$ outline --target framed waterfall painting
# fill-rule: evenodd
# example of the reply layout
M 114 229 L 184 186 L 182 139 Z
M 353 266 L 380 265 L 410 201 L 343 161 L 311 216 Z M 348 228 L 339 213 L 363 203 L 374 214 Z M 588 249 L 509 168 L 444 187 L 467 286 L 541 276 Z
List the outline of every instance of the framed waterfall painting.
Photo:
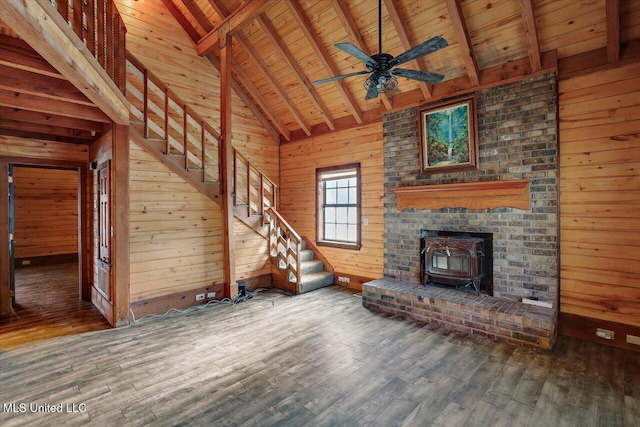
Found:
M 421 110 L 419 122 L 420 130 L 421 172 L 427 174 L 479 168 L 478 153 L 476 110 L 476 97 L 474 95 L 440 103 Z

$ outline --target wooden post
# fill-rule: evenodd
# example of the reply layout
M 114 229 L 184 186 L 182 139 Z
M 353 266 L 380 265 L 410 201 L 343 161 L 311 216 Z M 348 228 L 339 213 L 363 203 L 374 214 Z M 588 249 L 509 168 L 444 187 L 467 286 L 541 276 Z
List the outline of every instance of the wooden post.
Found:
M 234 240 L 234 212 L 232 188 L 233 176 L 233 151 L 231 135 L 231 89 L 232 85 L 231 64 L 231 45 L 232 39 L 228 29 L 222 28 L 219 33 L 220 49 L 221 98 L 220 119 L 221 124 L 220 135 L 220 144 L 222 144 L 220 165 L 222 169 L 221 186 L 223 190 L 223 199 L 222 215 L 223 219 L 224 251 L 225 296 L 231 298 L 238 296 L 238 286 L 236 282 Z
M 113 232 L 112 249 L 113 258 L 112 262 L 114 286 L 113 285 L 114 294 L 112 300 L 114 307 L 114 323 L 116 327 L 129 324 L 130 264 L 129 256 L 130 252 L 129 207 L 129 196 L 130 192 L 129 179 L 129 127 L 113 124 L 112 171 L 113 186 L 112 221 Z

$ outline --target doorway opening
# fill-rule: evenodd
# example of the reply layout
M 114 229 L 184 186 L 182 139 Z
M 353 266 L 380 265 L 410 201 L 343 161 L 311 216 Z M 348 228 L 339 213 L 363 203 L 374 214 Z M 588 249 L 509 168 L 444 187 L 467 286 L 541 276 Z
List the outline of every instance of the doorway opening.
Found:
M 53 337 L 109 328 L 108 322 L 90 301 L 90 296 L 83 290 L 82 241 L 82 209 L 88 208 L 83 205 L 82 189 L 84 185 L 79 168 L 73 167 L 9 164 L 9 229 L 13 237 L 10 248 L 12 304 L 12 315 L 0 320 L 0 348 L 6 348 L 19 344 Z

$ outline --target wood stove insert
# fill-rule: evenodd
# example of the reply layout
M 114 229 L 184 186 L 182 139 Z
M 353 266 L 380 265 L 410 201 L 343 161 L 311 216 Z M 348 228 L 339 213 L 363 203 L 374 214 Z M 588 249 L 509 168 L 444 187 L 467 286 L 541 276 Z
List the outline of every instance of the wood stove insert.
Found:
M 465 233 L 460 233 L 456 235 L 431 235 L 421 232 L 421 258 L 421 281 L 423 285 L 436 284 L 454 286 L 458 289 L 476 294 L 480 294 L 483 282 L 487 275 L 485 258 L 488 252 L 485 245 L 492 242 L 486 242 L 484 238 L 475 236 Z M 487 293 L 491 293 L 485 283 L 484 289 Z

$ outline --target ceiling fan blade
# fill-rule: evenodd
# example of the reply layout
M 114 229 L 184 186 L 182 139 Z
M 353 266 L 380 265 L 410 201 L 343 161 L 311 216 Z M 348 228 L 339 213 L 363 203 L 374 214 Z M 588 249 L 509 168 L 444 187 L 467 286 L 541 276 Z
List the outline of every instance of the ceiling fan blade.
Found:
M 375 60 L 354 45 L 348 42 L 336 43 L 335 46 L 343 51 L 365 63 L 373 65 L 378 63 Z
M 365 70 L 342 75 L 336 76 L 323 79 L 311 82 L 315 85 L 319 85 L 339 80 L 349 77 L 366 74 L 370 74 L 372 72 L 370 71 Z
M 378 90 L 376 86 L 372 81 L 367 91 L 365 98 L 365 100 L 370 100 L 376 98 L 378 95 Z
M 447 40 L 439 36 L 436 36 L 408 50 L 392 59 L 388 64 L 392 67 L 407 62 L 438 50 L 448 46 Z
M 408 69 L 398 68 L 391 70 L 391 73 L 398 76 L 410 79 L 417 80 L 428 83 L 435 84 L 441 82 L 445 76 L 441 74 L 430 72 L 420 71 Z

